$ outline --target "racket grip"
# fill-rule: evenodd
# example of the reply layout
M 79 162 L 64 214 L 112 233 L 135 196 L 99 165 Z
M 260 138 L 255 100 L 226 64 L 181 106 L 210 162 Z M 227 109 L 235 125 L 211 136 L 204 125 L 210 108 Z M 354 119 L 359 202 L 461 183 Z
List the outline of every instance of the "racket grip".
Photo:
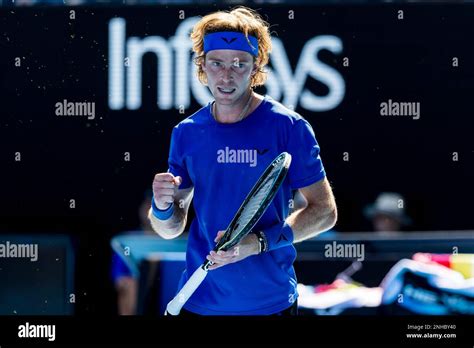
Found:
M 168 314 L 175 316 L 179 314 L 182 308 L 187 301 L 206 277 L 208 272 L 201 266 L 196 270 L 183 287 L 175 297 L 168 304 L 166 310 Z

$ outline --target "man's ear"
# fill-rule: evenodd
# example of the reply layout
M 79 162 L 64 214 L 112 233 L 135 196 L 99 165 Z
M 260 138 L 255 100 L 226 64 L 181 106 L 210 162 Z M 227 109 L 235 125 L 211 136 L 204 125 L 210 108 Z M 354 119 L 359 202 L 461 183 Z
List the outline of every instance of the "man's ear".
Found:
M 253 68 L 251 74 L 251 76 L 255 75 L 258 71 L 258 67 L 254 62 Z
M 254 76 L 256 72 L 255 67 L 254 67 L 251 72 L 250 75 L 250 76 Z

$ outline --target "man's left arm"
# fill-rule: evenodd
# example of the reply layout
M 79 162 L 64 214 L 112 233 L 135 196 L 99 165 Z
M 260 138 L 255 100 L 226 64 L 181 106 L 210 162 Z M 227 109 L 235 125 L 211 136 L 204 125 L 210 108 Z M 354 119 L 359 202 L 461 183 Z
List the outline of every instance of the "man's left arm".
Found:
M 287 224 L 290 226 L 293 232 L 293 242 L 299 242 L 314 237 L 320 233 L 326 231 L 334 226 L 337 220 L 337 209 L 334 196 L 328 180 L 326 177 L 313 184 L 299 189 L 299 191 L 306 200 L 307 204 L 303 208 L 297 209 L 286 219 Z

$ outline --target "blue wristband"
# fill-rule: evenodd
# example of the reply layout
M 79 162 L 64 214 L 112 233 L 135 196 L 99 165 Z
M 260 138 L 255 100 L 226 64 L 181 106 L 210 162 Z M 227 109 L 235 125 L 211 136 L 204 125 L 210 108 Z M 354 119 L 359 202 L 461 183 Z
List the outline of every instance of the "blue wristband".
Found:
M 152 198 L 151 208 L 152 206 L 152 213 L 157 219 L 161 220 L 165 220 L 169 219 L 173 215 L 174 209 L 174 203 L 170 204 L 170 205 L 166 210 L 162 210 L 160 209 L 155 205 L 154 196 Z
M 280 248 L 292 245 L 294 240 L 293 231 L 290 226 L 286 222 L 285 220 L 263 231 L 266 238 L 268 251 L 274 250 Z

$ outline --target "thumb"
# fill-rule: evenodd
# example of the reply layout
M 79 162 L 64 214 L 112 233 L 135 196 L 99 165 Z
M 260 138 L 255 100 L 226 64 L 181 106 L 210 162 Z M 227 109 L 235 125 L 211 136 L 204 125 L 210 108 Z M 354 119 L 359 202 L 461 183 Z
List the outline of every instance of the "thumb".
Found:
M 179 187 L 180 186 L 182 182 L 182 178 L 180 176 L 176 176 L 174 179 L 174 184 Z
M 214 242 L 218 242 L 222 237 L 224 235 L 225 231 L 218 231 L 217 235 L 214 240 Z

